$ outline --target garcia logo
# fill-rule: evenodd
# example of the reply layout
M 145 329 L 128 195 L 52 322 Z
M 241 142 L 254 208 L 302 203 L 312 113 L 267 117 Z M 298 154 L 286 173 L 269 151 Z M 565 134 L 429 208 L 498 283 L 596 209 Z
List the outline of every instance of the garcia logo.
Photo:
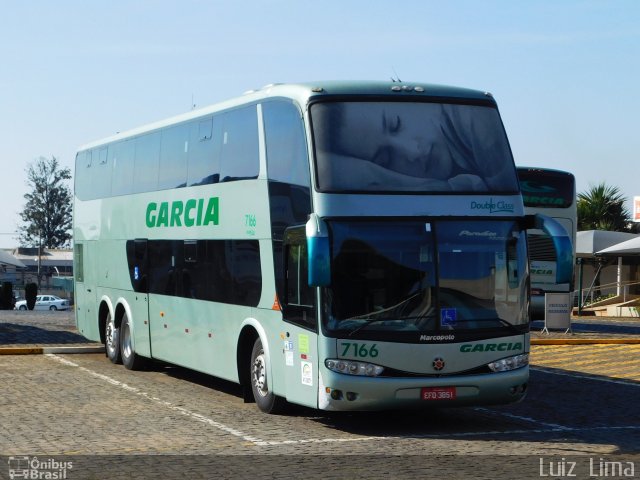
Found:
M 492 198 L 487 201 L 481 202 L 472 201 L 470 205 L 471 210 L 483 210 L 489 213 L 496 213 L 505 212 L 514 213 L 514 204 L 501 200 L 495 203 Z
M 147 205 L 146 212 L 146 225 L 148 228 L 167 227 L 180 227 L 184 225 L 186 227 L 216 225 L 219 223 L 219 197 L 209 197 L 211 198 L 190 199 L 185 202 L 178 200 L 171 202 L 160 202 L 162 203 L 151 202 Z
M 463 344 L 460 348 L 460 352 L 464 353 L 477 352 L 490 352 L 515 351 L 519 351 L 523 349 L 523 344 L 520 342 L 513 343 L 490 343 L 484 344 L 480 343 L 474 344 Z

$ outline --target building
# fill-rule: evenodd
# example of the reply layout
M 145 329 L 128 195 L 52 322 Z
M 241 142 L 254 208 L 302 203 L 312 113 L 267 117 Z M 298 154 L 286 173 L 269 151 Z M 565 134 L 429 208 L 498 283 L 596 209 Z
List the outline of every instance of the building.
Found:
M 42 249 L 40 256 L 38 247 L 20 247 L 16 249 L 0 250 L 0 281 L 9 281 L 14 285 L 14 289 L 23 295 L 25 285 L 29 283 L 35 283 L 39 285 L 39 292 L 54 294 L 64 298 L 72 299 L 73 287 L 73 249 Z

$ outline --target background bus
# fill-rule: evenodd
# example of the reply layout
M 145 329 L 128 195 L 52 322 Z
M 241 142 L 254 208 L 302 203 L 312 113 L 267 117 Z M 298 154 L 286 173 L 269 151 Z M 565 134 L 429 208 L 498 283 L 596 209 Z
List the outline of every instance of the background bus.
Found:
M 485 92 L 421 84 L 330 82 L 319 84 L 275 85 L 220 104 L 82 146 L 76 158 L 74 226 L 77 329 L 88 338 L 104 342 L 109 360 L 135 370 L 151 357 L 240 383 L 247 399 L 266 412 L 277 411 L 286 401 L 326 410 L 355 410 L 509 403 L 524 398 L 529 376 L 529 279 L 525 230 L 536 225 L 557 235 L 561 260 L 568 240 L 554 221 L 525 217 L 515 167 L 494 98 Z M 568 272 L 561 262 L 557 269 L 559 278 Z
M 517 170 L 526 214 L 542 214 L 554 218 L 563 226 L 571 239 L 572 247 L 572 255 L 575 260 L 575 247 L 577 227 L 577 213 L 575 180 L 574 175 L 566 171 L 544 168 L 517 167 Z M 556 283 L 556 276 L 557 259 L 551 238 L 541 230 L 529 230 L 528 235 L 531 276 L 531 294 L 532 312 L 535 317 L 544 317 L 545 293 L 560 293 L 573 292 L 573 274 L 570 282 Z

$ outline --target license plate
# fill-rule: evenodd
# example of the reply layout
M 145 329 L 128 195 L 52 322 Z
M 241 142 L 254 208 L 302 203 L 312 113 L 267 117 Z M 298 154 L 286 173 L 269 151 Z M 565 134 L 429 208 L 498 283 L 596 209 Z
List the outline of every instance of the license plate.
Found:
M 425 387 L 421 389 L 421 399 L 426 401 L 449 400 L 456 400 L 456 387 Z

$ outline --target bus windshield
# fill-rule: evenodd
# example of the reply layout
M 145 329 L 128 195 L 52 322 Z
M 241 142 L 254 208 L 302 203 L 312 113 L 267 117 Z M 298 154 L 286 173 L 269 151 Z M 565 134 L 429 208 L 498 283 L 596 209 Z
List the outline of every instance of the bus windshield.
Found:
M 567 208 L 571 206 L 575 203 L 575 180 L 573 175 L 568 172 L 546 169 L 540 169 L 519 167 L 517 171 L 522 192 L 523 200 L 525 207 L 556 208 Z
M 353 222 L 333 221 L 329 223 L 333 246 L 332 283 L 326 294 L 325 307 L 329 312 L 326 326 L 329 331 L 348 333 L 361 330 L 368 332 L 424 332 L 511 328 L 528 324 L 527 282 L 528 274 L 525 234 L 513 220 L 491 221 L 439 221 L 429 222 L 413 221 L 373 221 Z
M 314 104 L 311 108 L 316 158 L 317 186 L 320 191 L 331 192 L 355 191 L 370 192 L 473 192 L 518 193 L 518 183 L 508 142 L 497 109 L 490 106 L 435 103 L 393 102 L 355 102 L 326 102 Z

